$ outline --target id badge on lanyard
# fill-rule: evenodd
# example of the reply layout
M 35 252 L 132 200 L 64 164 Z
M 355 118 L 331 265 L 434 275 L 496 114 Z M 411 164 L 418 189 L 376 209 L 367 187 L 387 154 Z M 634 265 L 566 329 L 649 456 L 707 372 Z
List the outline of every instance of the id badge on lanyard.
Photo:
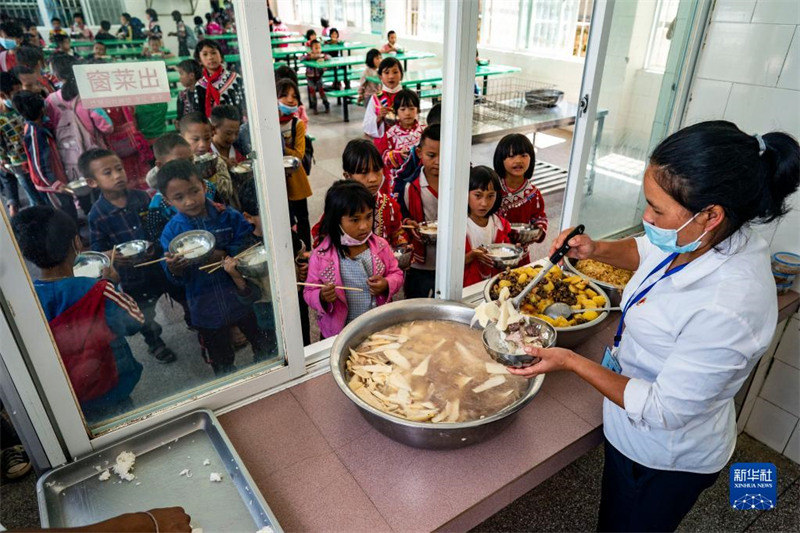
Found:
M 666 271 L 663 275 L 650 285 L 644 289 L 640 290 L 642 286 L 649 278 L 669 264 L 679 255 L 677 253 L 673 253 L 653 269 L 642 281 L 634 294 L 625 305 L 622 312 L 614 340 L 613 347 L 606 347 L 601 365 L 616 373 L 621 374 L 622 368 L 618 358 L 619 347 L 624 326 L 625 317 L 630 308 L 642 300 L 652 289 L 658 282 L 678 272 L 687 266 L 687 263 Z

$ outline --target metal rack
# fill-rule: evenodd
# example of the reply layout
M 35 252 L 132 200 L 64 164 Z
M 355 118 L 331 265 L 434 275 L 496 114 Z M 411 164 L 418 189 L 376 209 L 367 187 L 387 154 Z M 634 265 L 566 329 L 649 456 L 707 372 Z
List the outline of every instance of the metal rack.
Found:
M 476 95 L 476 104 L 473 110 L 473 118 L 484 122 L 493 121 L 505 122 L 527 108 L 538 106 L 526 99 L 526 93 L 533 90 L 554 89 L 554 85 L 522 78 L 504 76 L 488 80 L 486 94 Z

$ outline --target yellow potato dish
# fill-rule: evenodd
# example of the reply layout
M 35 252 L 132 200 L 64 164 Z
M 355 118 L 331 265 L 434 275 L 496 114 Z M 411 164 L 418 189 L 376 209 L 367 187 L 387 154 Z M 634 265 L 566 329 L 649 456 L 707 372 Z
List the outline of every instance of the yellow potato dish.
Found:
M 600 308 L 606 305 L 606 299 L 590 288 L 587 280 L 577 275 L 565 275 L 559 267 L 555 265 L 545 277 L 529 294 L 523 302 L 520 309 L 523 313 L 543 320 L 558 328 L 574 326 L 593 321 L 599 317 L 599 313 L 595 311 L 587 311 L 583 313 L 575 313 L 569 318 L 561 317 L 554 319 L 544 314 L 544 310 L 550 305 L 556 302 L 562 302 L 571 306 L 574 310 Z M 498 299 L 501 288 L 508 287 L 512 297 L 518 295 L 530 280 L 534 278 L 542 267 L 537 265 L 531 265 L 512 269 L 508 269 L 499 275 L 498 282 L 493 285 L 491 291 L 491 299 Z

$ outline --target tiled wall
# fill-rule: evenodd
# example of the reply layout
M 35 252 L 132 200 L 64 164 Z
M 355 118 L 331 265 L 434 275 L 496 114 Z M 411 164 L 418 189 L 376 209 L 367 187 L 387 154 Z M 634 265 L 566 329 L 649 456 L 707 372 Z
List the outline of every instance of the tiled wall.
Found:
M 704 48 L 701 52 L 684 125 L 712 119 L 730 120 L 747 132 L 760 134 L 780 129 L 800 139 L 800 0 L 717 0 L 714 9 Z M 770 242 L 772 251 L 792 251 L 800 254 L 800 193 L 790 199 L 792 211 L 778 223 L 756 228 Z M 800 280 L 794 288 L 800 287 Z

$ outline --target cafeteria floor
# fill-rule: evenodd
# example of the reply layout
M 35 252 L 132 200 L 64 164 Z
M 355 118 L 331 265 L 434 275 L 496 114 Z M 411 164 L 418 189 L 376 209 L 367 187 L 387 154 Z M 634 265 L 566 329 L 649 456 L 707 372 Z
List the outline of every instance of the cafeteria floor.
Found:
M 604 450 L 599 446 L 562 470 L 475 528 L 474 532 L 560 531 L 595 531 Z M 778 467 L 778 505 L 771 511 L 734 511 L 728 503 L 728 468 L 724 469 L 714 486 L 702 494 L 695 506 L 679 526 L 678 531 L 705 532 L 714 531 L 753 532 L 798 531 L 800 527 L 800 466 L 747 435 L 741 434 L 730 463 L 741 462 L 771 462 Z M 35 489 L 35 476 L 31 473 L 21 480 L 14 482 L 0 481 L 0 524 L 7 528 L 39 527 Z

